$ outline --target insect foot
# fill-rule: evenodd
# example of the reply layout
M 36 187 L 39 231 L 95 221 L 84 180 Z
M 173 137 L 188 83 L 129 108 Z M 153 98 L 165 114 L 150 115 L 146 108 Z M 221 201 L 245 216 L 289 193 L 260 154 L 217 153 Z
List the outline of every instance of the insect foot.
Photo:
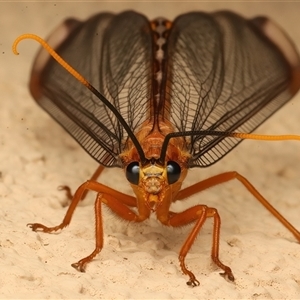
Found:
M 82 272 L 84 273 L 85 271 L 86 266 L 87 262 L 85 262 L 82 260 L 81 260 L 76 263 L 71 264 L 71 266 L 77 270 L 77 271 Z
M 28 223 L 27 226 L 33 230 L 31 231 L 40 231 L 47 232 L 47 231 L 49 228 L 39 223 Z
M 191 287 L 195 287 L 200 285 L 200 283 L 192 273 L 192 277 L 191 275 L 189 282 L 188 280 L 186 284 Z
M 58 189 L 60 191 L 64 191 L 68 200 L 72 200 L 73 199 L 73 195 L 69 186 L 65 185 L 61 185 L 63 186 L 59 186 Z
M 27 226 L 33 230 L 31 231 L 41 231 L 46 233 L 50 233 L 54 231 L 56 231 L 63 228 L 64 227 L 58 226 L 52 227 L 48 227 L 42 224 L 38 223 L 28 223 Z
M 230 281 L 233 282 L 234 282 L 235 279 L 231 270 L 228 266 L 224 273 L 220 273 L 221 276 L 225 278 L 225 279 Z

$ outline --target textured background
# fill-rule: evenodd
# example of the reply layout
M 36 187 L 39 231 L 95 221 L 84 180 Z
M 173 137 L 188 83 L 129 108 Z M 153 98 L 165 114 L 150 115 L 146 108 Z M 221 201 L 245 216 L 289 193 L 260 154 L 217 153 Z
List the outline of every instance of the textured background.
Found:
M 139 225 L 127 223 L 118 219 L 107 211 L 104 212 L 105 232 L 105 245 L 103 251 L 88 267 L 86 274 L 78 272 L 69 265 L 90 253 L 94 248 L 93 195 L 78 207 L 70 227 L 57 234 L 33 233 L 25 225 L 30 222 L 39 222 L 51 225 L 58 225 L 66 212 L 66 199 L 62 192 L 57 191 L 57 186 L 67 184 L 74 189 L 87 179 L 98 165 L 51 119 L 32 100 L 27 90 L 28 76 L 38 45 L 30 40 L 19 45 L 20 57 L 14 56 L 11 51 L 12 42 L 20 33 L 31 32 L 45 37 L 64 19 L 71 16 L 84 19 L 92 14 L 102 11 L 119 12 L 126 9 L 136 9 L 151 18 L 162 16 L 172 19 L 178 14 L 194 10 L 214 11 L 220 9 L 230 9 L 249 17 L 260 15 L 268 15 L 284 28 L 300 49 L 299 11 L 300 3 L 258 2 L 149 2 L 75 2 L 65 3 L 57 2 L 36 2 L 0 3 L 0 89 L 1 93 L 0 126 L 1 151 L 0 156 L 0 198 L 1 204 L 0 219 L 0 298 L 75 298 L 120 299 L 124 298 L 179 299 L 213 299 L 217 298 L 240 299 L 300 298 L 300 246 L 290 234 L 237 182 L 231 182 L 204 192 L 189 199 L 185 204 L 202 203 L 218 208 L 222 218 L 222 233 L 220 247 L 221 259 L 232 268 L 236 279 L 235 283 L 228 283 L 218 274 L 219 270 L 210 262 L 211 222 L 207 223 L 187 258 L 187 263 L 201 283 L 200 287 L 189 289 L 185 283 L 187 278 L 181 274 L 177 254 L 191 227 L 174 230 L 162 226 L 153 219 Z M 245 141 L 216 165 L 208 169 L 192 170 L 184 186 L 224 171 L 236 170 L 248 178 L 266 198 L 296 226 L 300 229 L 300 167 L 300 143 L 294 142 L 271 143 L 265 142 Z M 299 95 L 256 131 L 267 134 L 300 134 L 300 99 Z M 121 171 L 112 169 L 103 174 L 101 182 L 127 193 L 132 193 Z

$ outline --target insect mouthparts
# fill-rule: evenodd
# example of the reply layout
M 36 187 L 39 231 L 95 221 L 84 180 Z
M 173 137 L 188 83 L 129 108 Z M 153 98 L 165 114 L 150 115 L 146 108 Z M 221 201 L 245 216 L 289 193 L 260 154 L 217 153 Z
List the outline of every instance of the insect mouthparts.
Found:
M 153 165 L 157 164 L 158 161 L 157 161 L 153 156 L 150 160 L 151 165 Z

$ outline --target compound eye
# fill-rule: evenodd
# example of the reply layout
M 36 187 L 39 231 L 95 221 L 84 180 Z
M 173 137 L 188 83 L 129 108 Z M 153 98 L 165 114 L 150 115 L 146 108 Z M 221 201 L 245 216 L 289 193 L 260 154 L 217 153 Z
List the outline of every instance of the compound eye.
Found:
M 140 170 L 139 163 L 137 162 L 132 162 L 127 166 L 126 171 L 126 177 L 129 182 L 135 185 L 138 185 L 139 181 L 139 174 Z
M 167 176 L 168 182 L 169 184 L 173 184 L 173 183 L 177 182 L 180 177 L 181 173 L 181 169 L 179 165 L 179 164 L 174 161 L 171 161 L 167 162 Z

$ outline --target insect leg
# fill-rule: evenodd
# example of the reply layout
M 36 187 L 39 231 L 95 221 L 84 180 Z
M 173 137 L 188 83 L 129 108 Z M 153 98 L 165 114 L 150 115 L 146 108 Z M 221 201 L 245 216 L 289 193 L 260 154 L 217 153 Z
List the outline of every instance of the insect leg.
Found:
M 61 224 L 57 226 L 50 227 L 37 223 L 32 223 L 28 224 L 34 232 L 40 230 L 49 233 L 53 232 L 68 226 L 77 205 L 86 191 L 92 191 L 97 192 L 97 195 L 95 203 L 95 237 L 96 243 L 95 248 L 91 254 L 75 263 L 71 265 L 79 271 L 84 272 L 86 266 L 101 250 L 103 246 L 103 234 L 102 211 L 101 207 L 102 203 L 106 204 L 112 211 L 125 220 L 130 221 L 140 222 L 149 217 L 150 211 L 147 215 L 137 214 L 131 210 L 128 206 L 135 207 L 137 206 L 135 197 L 124 194 L 102 184 L 95 181 L 87 181 L 80 186 L 75 193 L 69 208 Z
M 221 223 L 219 214 L 215 208 L 208 207 L 204 205 L 197 205 L 183 212 L 174 215 L 169 219 L 168 225 L 176 227 L 185 225 L 190 223 L 196 220 L 196 223 L 192 230 L 181 249 L 179 255 L 179 259 L 181 268 L 184 274 L 188 275 L 190 278 L 187 284 L 192 286 L 196 286 L 200 284 L 193 273 L 186 268 L 185 262 L 185 258 L 195 240 L 199 233 L 203 225 L 207 218 L 214 217 L 213 234 L 213 239 L 211 256 L 213 261 L 215 262 L 217 266 L 225 271 L 221 275 L 228 278 L 229 280 L 234 281 L 234 277 L 232 272 L 230 268 L 222 263 L 219 259 L 219 250 L 220 228 Z
M 179 192 L 175 200 L 182 200 L 194 194 L 211 187 L 231 180 L 235 179 L 239 180 L 256 199 L 275 217 L 294 235 L 296 239 L 300 242 L 300 232 L 290 223 L 270 204 L 254 187 L 248 180 L 237 172 L 233 171 L 234 172 L 228 172 L 217 175 L 202 181 L 180 191 Z
M 72 264 L 72 267 L 81 272 L 85 272 L 86 265 L 100 252 L 103 246 L 103 228 L 102 215 L 102 211 L 101 207 L 102 203 L 106 204 L 115 213 L 119 216 L 128 221 L 134 221 L 138 222 L 143 220 L 138 217 L 136 213 L 135 213 L 122 202 L 122 194 L 119 192 L 120 200 L 118 200 L 109 194 L 104 194 L 100 192 L 97 196 L 95 203 L 95 238 L 96 242 L 95 244 L 95 248 L 91 254 L 75 263 Z
M 62 191 L 65 191 L 66 195 L 69 200 L 71 200 L 73 199 L 73 195 L 70 187 L 66 185 L 63 185 L 58 187 L 58 189 Z M 94 181 L 96 181 L 101 174 L 105 167 L 103 165 L 99 165 L 98 167 L 89 180 Z M 83 194 L 81 200 L 83 201 L 85 198 L 88 192 L 88 190 L 85 190 Z
M 101 250 L 103 246 L 103 233 L 102 216 L 101 207 L 102 203 L 106 204 L 113 212 L 123 219 L 132 222 L 141 222 L 145 219 L 149 217 L 149 214 L 145 215 L 138 215 L 134 212 L 122 201 L 122 197 L 115 198 L 116 195 L 98 193 L 95 203 L 95 208 L 96 230 L 95 229 L 96 237 L 96 246 L 94 250 L 91 254 L 75 263 L 71 265 L 80 272 L 84 272 L 86 266 Z
M 102 194 L 106 194 L 111 195 L 119 199 L 126 205 L 135 206 L 136 200 L 134 197 L 124 194 L 102 184 L 95 181 L 90 181 L 88 180 L 79 187 L 76 191 L 74 195 L 70 205 L 64 218 L 61 224 L 53 227 L 48 227 L 42 224 L 38 223 L 32 223 L 26 224 L 34 231 L 42 231 L 48 233 L 54 232 L 64 228 L 69 225 L 74 212 L 79 202 L 86 191 L 91 190 Z
M 71 265 L 73 267 L 77 270 L 81 272 L 85 272 L 85 268 L 88 263 L 100 252 L 103 246 L 103 232 L 102 211 L 101 206 L 102 198 L 102 194 L 98 193 L 97 196 L 94 207 L 95 209 L 95 235 L 96 245 L 94 250 L 91 254 L 86 257 Z

